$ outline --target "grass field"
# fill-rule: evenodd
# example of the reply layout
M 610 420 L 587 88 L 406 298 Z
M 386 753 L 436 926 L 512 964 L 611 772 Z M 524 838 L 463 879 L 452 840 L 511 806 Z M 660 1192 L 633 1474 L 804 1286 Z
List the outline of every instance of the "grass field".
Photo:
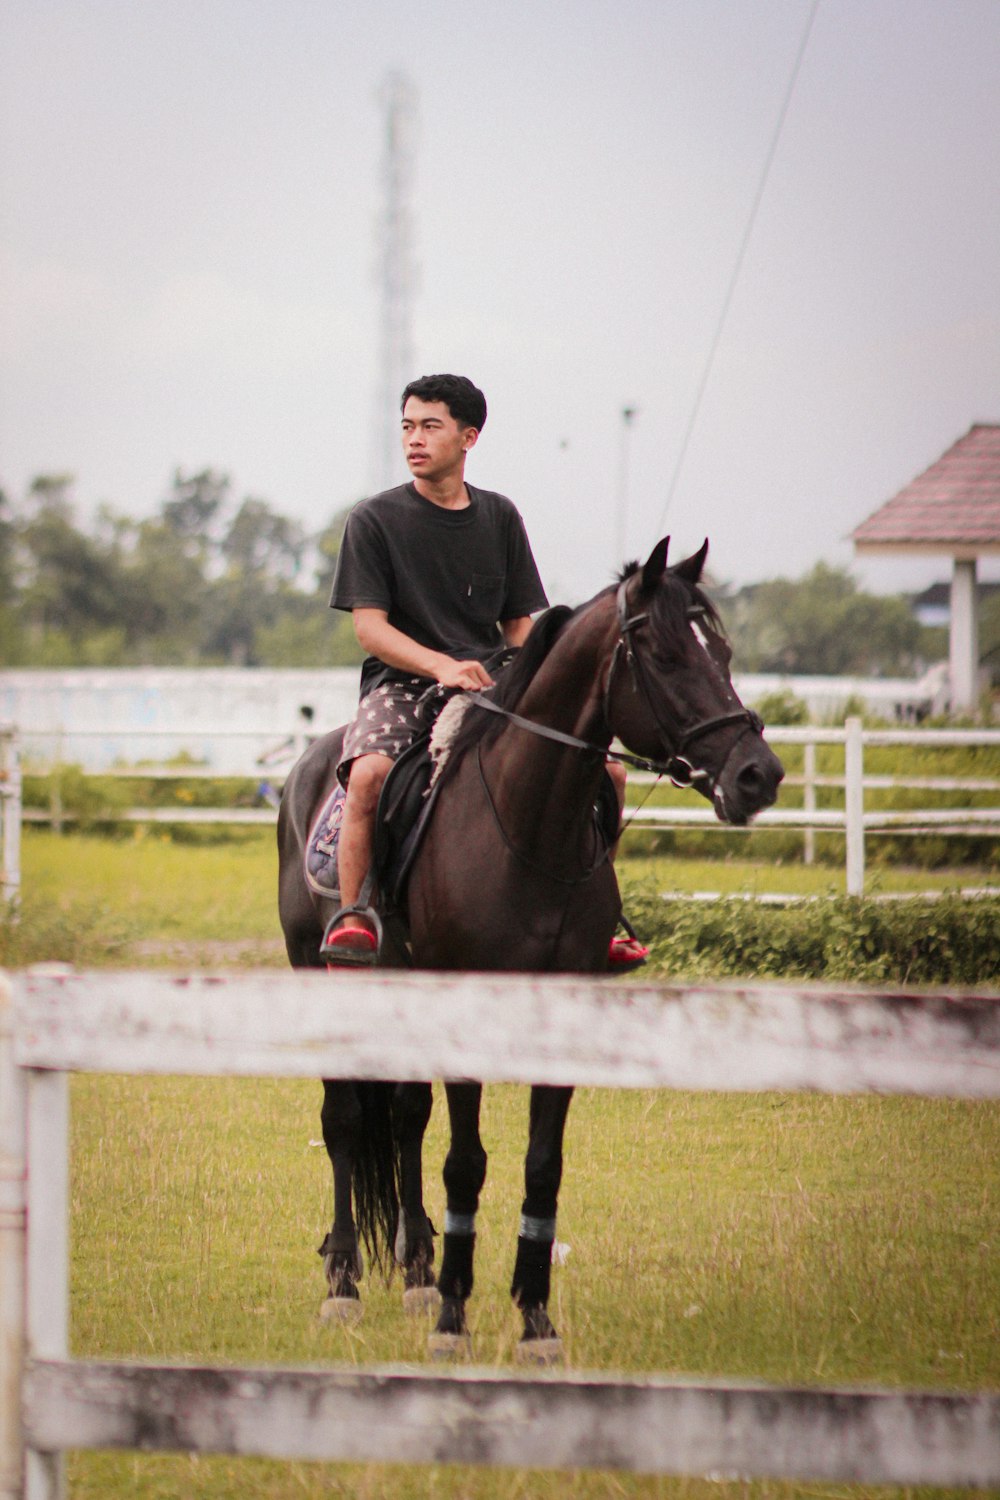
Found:
M 286 963 L 276 912 L 277 861 L 272 830 L 249 831 L 221 842 L 175 843 L 166 832 L 139 829 L 129 838 L 112 840 L 92 835 L 61 836 L 30 828 L 24 833 L 22 919 L 17 925 L 0 921 L 0 964 L 12 966 L 53 959 L 89 966 L 143 967 L 218 964 L 243 967 Z M 654 881 L 658 890 L 682 893 L 707 892 L 830 896 L 844 891 L 844 872 L 838 867 L 764 861 L 685 859 L 662 857 L 620 858 L 619 869 L 625 881 Z M 884 866 L 872 879 L 878 891 L 916 893 L 998 883 L 995 871 L 982 868 L 918 869 Z
M 571 1249 L 554 1278 L 553 1312 L 573 1368 L 709 1374 L 784 1382 L 1000 1389 L 1000 1105 L 956 1101 L 582 1090 L 570 1113 L 558 1235 Z M 294 1082 L 80 1077 L 72 1085 L 72 1347 L 75 1355 L 179 1358 L 217 1362 L 425 1362 L 425 1326 L 403 1318 L 398 1287 L 365 1282 L 365 1321 L 354 1331 L 320 1326 L 315 1315 L 324 1290 L 316 1248 L 330 1221 L 330 1169 L 319 1139 L 320 1086 Z M 7 964 L 59 957 L 87 966 L 283 964 L 274 908 L 275 863 L 269 836 L 195 848 L 150 836 L 120 843 L 31 832 L 24 838 L 24 921 L 2 929 Z M 568 1500 L 569 1496 L 677 1500 L 890 1495 L 891 1491 L 772 1483 L 745 1485 L 621 1476 L 435 1468 L 303 1465 L 155 1455 L 75 1454 L 69 1462 L 72 1500 L 135 1495 L 147 1500 L 277 1500 L 292 1496 L 403 1500 Z M 491 1163 L 479 1225 L 476 1292 L 470 1305 L 477 1363 L 508 1364 L 519 1330 L 508 1299 L 526 1133 L 527 1091 L 504 1086 L 486 1091 L 483 1133 Z M 830 882 L 831 872 L 728 864 L 654 869 L 665 888 L 686 879 L 688 889 L 802 889 L 802 875 Z M 432 1219 L 442 1219 L 443 1099 L 437 1099 L 427 1143 L 427 1200 Z M 940 889 L 941 871 L 923 877 Z
M 772 1095 L 736 1096 L 583 1090 L 571 1109 L 558 1236 L 571 1250 L 555 1274 L 553 1308 L 573 1368 L 671 1371 L 814 1384 L 858 1383 L 960 1388 L 1000 1386 L 1000 1196 L 996 1192 L 1000 1108 L 960 1102 Z M 365 1283 L 366 1318 L 356 1331 L 325 1327 L 314 1317 L 324 1288 L 316 1247 L 329 1224 L 329 1167 L 318 1139 L 319 1086 L 275 1082 L 75 1079 L 73 1093 L 73 1353 L 239 1362 L 425 1362 L 425 1326 L 403 1317 L 397 1287 Z M 80 1454 L 72 1459 L 72 1495 L 276 1497 L 286 1495 L 483 1497 L 599 1495 L 653 1496 L 834 1494 L 842 1491 L 775 1485 L 720 1487 L 625 1477 L 317 1466 Z M 509 1364 L 519 1330 L 507 1296 L 519 1204 L 527 1092 L 512 1086 L 487 1090 L 483 1133 L 491 1164 L 479 1225 L 477 1288 L 470 1305 L 477 1363 Z M 440 1225 L 444 1111 L 439 1097 L 428 1139 L 428 1209 Z

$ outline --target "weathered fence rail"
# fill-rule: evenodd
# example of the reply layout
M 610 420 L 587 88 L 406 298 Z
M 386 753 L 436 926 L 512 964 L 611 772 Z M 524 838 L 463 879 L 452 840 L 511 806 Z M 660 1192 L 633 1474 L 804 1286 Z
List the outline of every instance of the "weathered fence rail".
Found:
M 59 1494 L 62 1449 L 103 1447 L 203 1451 L 310 1459 L 616 1468 L 646 1472 L 987 1487 L 1000 1484 L 1000 1393 L 797 1389 L 741 1383 L 579 1374 L 527 1377 L 491 1370 L 213 1368 L 68 1359 L 67 1073 L 71 1071 L 303 1077 L 441 1078 L 731 1090 L 792 1089 L 1000 1098 L 1000 996 L 884 993 L 755 985 L 627 986 L 591 978 L 448 974 L 320 974 L 262 973 L 228 977 L 32 972 L 0 981 L 0 1265 L 3 1269 L 0 1490 L 5 1499 L 51 1500 Z

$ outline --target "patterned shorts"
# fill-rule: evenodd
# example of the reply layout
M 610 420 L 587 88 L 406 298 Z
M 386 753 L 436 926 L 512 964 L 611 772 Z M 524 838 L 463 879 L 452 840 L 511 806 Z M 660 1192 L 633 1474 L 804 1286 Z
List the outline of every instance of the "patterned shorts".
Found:
M 382 684 L 361 700 L 355 719 L 347 728 L 341 757 L 337 767 L 338 780 L 346 787 L 352 760 L 368 753 L 379 753 L 395 760 L 421 735 L 429 730 L 440 704 L 432 699 L 434 706 L 420 704 L 422 697 L 433 684 L 423 677 L 414 677 L 403 681 L 393 681 Z

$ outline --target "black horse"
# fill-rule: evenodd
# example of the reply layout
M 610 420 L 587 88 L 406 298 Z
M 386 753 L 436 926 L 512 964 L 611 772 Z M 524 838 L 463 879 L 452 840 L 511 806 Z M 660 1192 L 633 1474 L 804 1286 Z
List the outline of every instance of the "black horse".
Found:
M 629 748 L 619 759 L 653 769 L 709 798 L 721 820 L 740 825 L 774 802 L 783 771 L 762 737 L 762 723 L 740 703 L 729 674 L 730 652 L 717 616 L 699 583 L 708 547 L 668 569 L 665 539 L 642 565 L 627 566 L 619 582 L 577 610 L 551 609 L 537 621 L 522 650 L 489 695 L 471 695 L 440 764 L 434 806 L 407 880 L 408 955 L 387 940 L 386 960 L 435 969 L 602 973 L 607 969 L 609 943 L 622 915 L 608 835 L 595 817 L 613 739 Z M 356 1301 L 357 1241 L 351 1210 L 352 1173 L 362 1235 L 376 1252 L 395 1236 L 407 1286 L 417 1291 L 431 1285 L 432 1236 L 421 1199 L 420 1146 L 430 1107 L 430 1085 L 326 1083 L 322 1119 L 334 1171 L 335 1220 L 324 1247 L 332 1299 Z M 539 1084 L 531 1089 L 525 1189 L 511 1292 L 523 1316 L 522 1352 L 531 1359 L 557 1358 L 561 1345 L 547 1313 L 564 1129 L 573 1089 Z M 488 1160 L 479 1135 L 481 1084 L 445 1082 L 452 1137 L 444 1168 L 447 1209 L 438 1286 L 442 1302 L 431 1345 L 438 1353 L 466 1347 L 465 1305 L 473 1284 L 474 1223 Z M 289 775 L 279 819 L 281 918 L 292 965 L 319 965 L 322 935 L 333 908 L 310 895 L 302 875 L 303 851 L 314 814 L 333 781 L 337 734 L 315 743 Z

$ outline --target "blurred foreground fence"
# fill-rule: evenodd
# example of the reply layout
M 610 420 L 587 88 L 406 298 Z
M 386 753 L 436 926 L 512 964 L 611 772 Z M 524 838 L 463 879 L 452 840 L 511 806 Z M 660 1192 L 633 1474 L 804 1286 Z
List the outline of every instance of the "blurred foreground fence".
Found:
M 836 833 L 844 836 L 847 894 L 863 895 L 867 837 L 882 835 L 923 835 L 997 838 L 1000 834 L 1000 729 L 865 729 L 860 718 L 848 718 L 843 728 L 768 727 L 767 739 L 773 746 L 803 746 L 803 770 L 786 778 L 787 787 L 802 787 L 802 807 L 777 806 L 759 815 L 747 831 L 758 829 L 802 830 L 805 862 L 814 861 L 816 833 Z M 216 739 L 242 739 L 247 747 L 245 776 L 259 780 L 262 807 L 135 807 L 108 816 L 126 822 L 202 825 L 271 823 L 283 774 L 309 741 L 303 733 L 270 742 L 262 731 L 217 731 Z M 992 776 L 880 776 L 864 774 L 865 750 L 887 746 L 927 749 L 985 748 L 996 751 Z M 632 775 L 625 815 L 627 830 L 697 829 L 701 831 L 731 831 L 697 795 L 688 797 L 683 806 L 655 807 L 636 800 L 641 787 L 654 778 Z M 994 794 L 993 805 L 866 809 L 865 793 L 899 789 L 937 794 Z M 196 764 L 135 764 L 134 736 L 122 741 L 133 764 L 124 763 L 102 774 L 153 780 L 219 778 L 218 772 Z M 59 826 L 73 821 L 74 813 L 63 808 L 54 793 L 48 808 L 25 808 L 23 820 Z M 826 775 L 817 773 L 817 747 L 844 746 L 844 775 Z M 832 788 L 839 806 L 819 806 L 817 794 Z
M 992 1487 L 1000 1485 L 1000 1392 L 781 1387 L 743 1382 L 577 1373 L 529 1376 L 502 1369 L 216 1367 L 68 1358 L 68 1072 L 412 1079 L 451 1077 L 612 1087 L 901 1093 L 1000 1099 L 1000 994 L 900 994 L 773 986 L 627 986 L 583 976 L 374 972 L 366 974 L 275 973 L 222 976 L 49 972 L 0 977 L 0 1307 L 0 1494 L 7 1500 L 58 1500 L 66 1448 L 214 1452 L 329 1461 L 500 1465 L 876 1484 Z

